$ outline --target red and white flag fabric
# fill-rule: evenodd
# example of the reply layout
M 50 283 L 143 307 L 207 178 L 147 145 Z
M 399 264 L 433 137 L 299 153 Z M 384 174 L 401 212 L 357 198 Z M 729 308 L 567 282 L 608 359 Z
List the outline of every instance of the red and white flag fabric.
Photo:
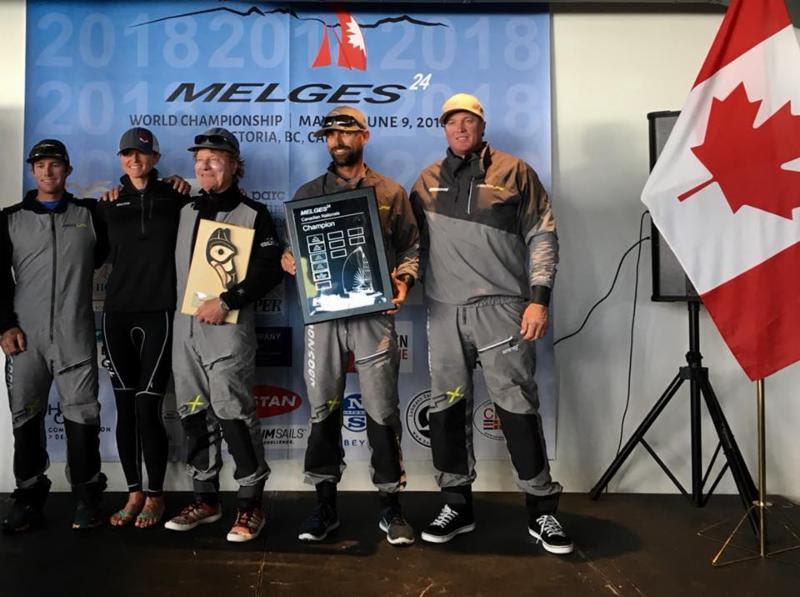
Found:
M 761 379 L 800 359 L 800 114 L 800 48 L 783 0 L 732 0 L 711 48 L 680 115 L 643 192 L 642 200 L 648 207 L 654 221 L 692 281 L 729 348 L 750 379 Z
M 343 11 L 338 11 L 337 16 L 341 29 L 341 36 L 339 40 L 339 49 L 337 65 L 350 69 L 366 70 L 367 60 L 367 56 L 365 42 L 362 31 L 356 20 L 350 13 Z

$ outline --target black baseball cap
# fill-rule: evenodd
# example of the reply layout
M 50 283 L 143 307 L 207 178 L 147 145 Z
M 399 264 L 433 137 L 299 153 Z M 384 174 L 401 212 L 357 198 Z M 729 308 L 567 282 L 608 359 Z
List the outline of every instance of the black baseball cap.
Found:
M 145 154 L 149 154 L 160 153 L 159 143 L 155 135 L 148 129 L 139 127 L 135 127 L 128 130 L 123 134 L 120 140 L 118 153 L 128 150 L 137 150 Z
M 239 142 L 233 134 L 226 129 L 219 127 L 213 127 L 194 137 L 194 145 L 188 148 L 189 151 L 196 151 L 200 149 L 213 149 L 227 152 L 237 156 L 240 154 Z
M 69 156 L 65 144 L 59 140 L 55 139 L 45 139 L 36 143 L 30 151 L 26 161 L 31 164 L 41 159 L 50 158 L 59 159 L 69 166 L 70 162 Z

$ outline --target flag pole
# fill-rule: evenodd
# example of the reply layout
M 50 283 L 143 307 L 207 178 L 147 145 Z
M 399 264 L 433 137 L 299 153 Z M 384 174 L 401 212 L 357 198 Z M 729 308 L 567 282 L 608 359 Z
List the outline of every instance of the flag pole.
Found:
M 766 555 L 766 537 L 765 518 L 766 508 L 768 508 L 766 486 L 766 446 L 765 448 L 766 434 L 765 399 L 765 384 L 764 377 L 756 381 L 757 407 L 758 431 L 758 466 L 759 488 L 759 500 L 758 504 L 759 516 L 759 556 L 763 559 Z
M 767 501 L 766 458 L 766 428 L 765 405 L 765 379 L 756 380 L 757 417 L 758 435 L 757 455 L 758 461 L 758 500 L 753 502 L 734 528 L 712 560 L 712 566 L 718 567 L 750 560 L 770 558 L 785 552 L 800 549 L 800 537 L 797 533 L 788 523 L 783 515 L 772 509 L 772 504 Z M 768 513 L 771 518 L 776 516 L 784 519 L 781 524 L 791 537 L 798 542 L 787 547 L 769 551 L 767 539 L 768 529 Z M 758 526 L 757 549 L 752 549 L 731 543 L 739 530 L 753 510 L 757 510 Z M 721 562 L 721 557 L 729 546 L 751 552 L 751 555 Z M 698 533 L 703 537 L 708 528 Z

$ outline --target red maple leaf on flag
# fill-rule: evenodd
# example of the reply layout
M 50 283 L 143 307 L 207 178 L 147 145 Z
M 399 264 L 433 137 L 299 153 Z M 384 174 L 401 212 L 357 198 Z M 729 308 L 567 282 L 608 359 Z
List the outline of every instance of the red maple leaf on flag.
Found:
M 367 58 L 366 47 L 362 31 L 354 17 L 349 13 L 345 11 L 337 11 L 337 16 L 341 29 L 341 37 L 338 39 L 339 43 L 339 51 L 337 65 L 350 69 L 366 70 Z
M 792 115 L 789 101 L 757 127 L 753 125 L 762 101 L 750 101 L 742 82 L 723 100 L 713 98 L 705 138 L 702 144 L 691 149 L 694 154 L 712 174 L 711 179 L 680 195 L 678 199 L 683 201 L 714 182 L 718 183 L 731 209 L 735 214 L 742 206 L 747 205 L 792 220 L 792 209 L 800 207 L 800 173 L 782 168 L 784 164 L 800 157 L 800 116 Z

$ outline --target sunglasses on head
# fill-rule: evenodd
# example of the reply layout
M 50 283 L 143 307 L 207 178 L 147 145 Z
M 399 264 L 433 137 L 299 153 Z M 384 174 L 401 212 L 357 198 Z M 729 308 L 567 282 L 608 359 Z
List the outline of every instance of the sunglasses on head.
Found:
M 195 145 L 202 145 L 208 143 L 214 145 L 222 145 L 233 146 L 232 142 L 227 138 L 221 135 L 197 135 L 194 140 Z
M 322 128 L 329 128 L 343 126 L 354 126 L 360 129 L 362 126 L 354 117 L 345 115 L 339 115 L 326 117 L 323 121 Z

